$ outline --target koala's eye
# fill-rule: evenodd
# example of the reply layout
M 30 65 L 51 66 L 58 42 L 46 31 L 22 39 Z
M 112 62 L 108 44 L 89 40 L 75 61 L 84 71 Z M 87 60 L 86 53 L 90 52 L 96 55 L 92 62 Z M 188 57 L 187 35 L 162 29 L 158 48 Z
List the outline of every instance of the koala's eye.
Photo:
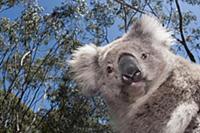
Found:
M 113 67 L 110 65 L 108 65 L 107 68 L 107 73 L 112 73 L 113 71 Z
M 144 53 L 143 54 L 142 52 L 141 57 L 144 61 L 148 56 L 148 54 Z

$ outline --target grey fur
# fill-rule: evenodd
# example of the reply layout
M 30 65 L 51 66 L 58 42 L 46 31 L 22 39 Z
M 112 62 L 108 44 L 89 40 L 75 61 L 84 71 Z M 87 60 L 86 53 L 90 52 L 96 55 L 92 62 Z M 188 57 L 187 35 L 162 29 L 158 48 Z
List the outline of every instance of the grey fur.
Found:
M 81 87 L 84 93 L 92 95 L 97 92 L 100 92 L 108 105 L 112 119 L 114 128 L 121 133 L 196 133 L 200 130 L 199 123 L 199 117 L 198 113 L 200 104 L 200 66 L 187 61 L 180 57 L 175 55 L 168 50 L 173 40 L 169 32 L 158 23 L 158 21 L 151 17 L 147 16 L 143 16 L 142 20 L 133 25 L 130 31 L 119 39 L 114 41 L 106 46 L 102 47 L 97 47 L 94 45 L 87 45 L 80 48 L 73 53 L 70 63 L 72 73 L 74 73 L 74 78 Z M 145 79 L 140 82 L 127 86 L 123 84 L 120 75 L 117 64 L 119 58 L 122 53 L 128 53 L 133 55 L 136 57 L 138 66 L 141 70 Z M 146 60 L 141 58 L 141 57 L 144 52 L 147 56 Z M 108 73 L 107 68 L 112 68 L 112 73 Z M 178 126 L 173 123 L 178 124 Z

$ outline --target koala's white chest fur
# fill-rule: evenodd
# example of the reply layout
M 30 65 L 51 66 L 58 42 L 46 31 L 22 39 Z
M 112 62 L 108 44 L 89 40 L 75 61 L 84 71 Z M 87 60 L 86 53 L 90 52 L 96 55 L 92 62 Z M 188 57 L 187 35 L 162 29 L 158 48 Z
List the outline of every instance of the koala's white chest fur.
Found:
M 190 101 L 183 103 L 178 106 L 173 112 L 171 116 L 169 121 L 168 122 L 166 127 L 165 127 L 163 132 L 166 133 L 183 133 L 191 121 L 193 117 L 195 117 L 199 109 L 198 105 L 193 101 Z

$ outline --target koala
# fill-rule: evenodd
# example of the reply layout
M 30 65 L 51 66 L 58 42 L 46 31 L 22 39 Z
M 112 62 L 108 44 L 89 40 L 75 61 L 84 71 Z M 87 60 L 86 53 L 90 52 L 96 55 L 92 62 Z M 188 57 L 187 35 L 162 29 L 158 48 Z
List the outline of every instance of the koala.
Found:
M 73 78 L 82 89 L 82 92 L 87 95 L 93 96 L 99 92 L 108 106 L 113 128 L 120 133 L 200 133 L 200 119 L 199 115 L 200 97 L 200 66 L 184 59 L 181 57 L 174 54 L 170 51 L 170 47 L 174 40 L 171 36 L 171 33 L 165 29 L 155 18 L 145 15 L 140 20 L 133 24 L 130 30 L 120 38 L 105 46 L 99 47 L 92 44 L 83 46 L 74 51 L 72 55 L 72 59 L 69 62 L 70 70 L 73 74 Z

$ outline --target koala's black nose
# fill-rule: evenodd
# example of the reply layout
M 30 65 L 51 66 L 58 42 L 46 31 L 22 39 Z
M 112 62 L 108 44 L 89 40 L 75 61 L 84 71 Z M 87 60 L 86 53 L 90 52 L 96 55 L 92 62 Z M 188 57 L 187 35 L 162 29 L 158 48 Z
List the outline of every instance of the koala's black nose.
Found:
M 136 63 L 136 61 L 135 57 L 131 56 L 133 55 L 126 54 L 124 54 L 120 56 L 118 64 L 119 70 L 121 73 L 121 75 L 122 81 L 128 84 L 131 84 L 133 82 L 137 82 L 141 80 L 142 78 L 142 74 L 138 67 Z

